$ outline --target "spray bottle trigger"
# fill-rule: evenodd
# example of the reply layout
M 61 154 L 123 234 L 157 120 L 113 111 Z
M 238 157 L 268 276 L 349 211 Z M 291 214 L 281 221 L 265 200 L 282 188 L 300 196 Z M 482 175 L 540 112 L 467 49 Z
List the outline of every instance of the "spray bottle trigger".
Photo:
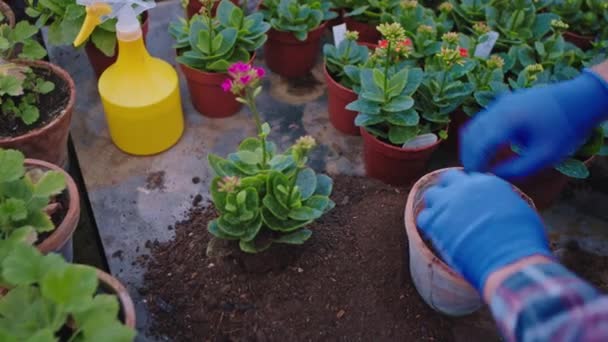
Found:
M 74 46 L 77 47 L 83 44 L 89 37 L 97 26 L 102 23 L 102 17 L 108 15 L 112 13 L 112 7 L 105 3 L 94 3 L 86 7 L 86 15 L 85 20 L 81 29 L 74 41 Z

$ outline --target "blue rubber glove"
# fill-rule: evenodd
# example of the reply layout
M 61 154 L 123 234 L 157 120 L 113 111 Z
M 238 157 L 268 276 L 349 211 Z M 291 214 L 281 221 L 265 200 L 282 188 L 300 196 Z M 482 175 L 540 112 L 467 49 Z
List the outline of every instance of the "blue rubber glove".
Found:
M 608 118 L 608 83 L 592 71 L 587 69 L 575 79 L 542 87 L 526 89 L 501 97 L 485 111 L 478 114 L 461 132 L 461 159 L 466 171 L 484 172 L 489 171 L 505 179 L 515 179 L 527 176 L 541 169 L 555 165 L 576 151 L 600 122 Z M 494 167 L 490 165 L 499 149 L 512 144 L 522 147 L 524 151 L 521 155 Z
M 493 272 L 525 257 L 536 255 L 552 256 L 540 217 L 513 189 L 511 185 L 497 177 L 478 173 L 467 174 L 462 171 L 450 170 L 441 174 L 437 184 L 426 191 L 424 195 L 425 209 L 417 216 L 417 223 L 420 230 L 433 244 L 436 250 L 447 263 L 456 270 L 476 288 L 481 292 L 489 275 Z

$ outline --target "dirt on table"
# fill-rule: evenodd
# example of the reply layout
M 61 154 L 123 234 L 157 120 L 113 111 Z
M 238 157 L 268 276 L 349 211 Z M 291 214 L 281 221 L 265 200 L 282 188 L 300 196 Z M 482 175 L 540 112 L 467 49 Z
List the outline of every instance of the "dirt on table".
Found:
M 151 190 L 164 190 L 165 188 L 165 171 L 155 171 L 157 172 L 152 172 L 147 175 L 146 182 L 146 189 Z
M 333 197 L 337 207 L 312 226 L 313 236 L 298 252 L 299 258 L 283 270 L 261 274 L 245 273 L 233 259 L 209 259 L 205 254 L 210 235 L 206 229 L 207 223 L 217 216 L 212 208 L 193 208 L 188 219 L 175 225 L 176 239 L 165 244 L 151 243 L 152 254 L 145 277 L 145 287 L 140 290 L 145 297 L 152 319 L 152 334 L 173 341 L 457 341 L 490 341 L 496 338 L 495 329 L 486 314 L 477 325 L 476 319 L 450 319 L 431 310 L 418 295 L 410 278 L 403 213 L 408 191 L 389 187 L 368 179 L 352 177 L 337 177 Z
M 583 250 L 575 243 L 571 243 L 560 251 L 560 260 L 562 264 L 582 278 L 590 283 L 604 293 L 608 293 L 608 257 L 596 255 Z

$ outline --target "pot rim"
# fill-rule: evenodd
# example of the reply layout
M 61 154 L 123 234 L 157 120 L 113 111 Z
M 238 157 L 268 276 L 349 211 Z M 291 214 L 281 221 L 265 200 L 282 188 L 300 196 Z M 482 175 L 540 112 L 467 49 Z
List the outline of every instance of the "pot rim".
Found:
M 432 149 L 437 148 L 443 141 L 440 137 L 434 144 L 426 146 L 419 148 L 408 148 L 408 149 L 388 144 L 382 141 L 371 134 L 362 126 L 360 126 L 360 130 L 363 137 L 374 141 L 380 146 L 389 150 L 400 153 L 405 152 L 414 153 L 421 152 Z
M 344 86 L 333 78 L 333 77 L 327 68 L 327 65 L 325 59 L 323 62 L 323 69 L 326 79 L 327 79 L 338 88 L 342 91 L 347 92 L 347 93 L 356 95 L 356 93 L 351 89 Z
M 286 31 L 280 31 L 272 27 L 270 29 L 268 32 L 268 39 L 271 40 L 280 41 L 286 43 L 292 43 L 292 45 L 303 45 L 312 42 L 318 38 L 320 39 L 323 32 L 326 28 L 329 22 L 325 21 L 322 21 L 320 25 L 313 29 L 308 31 L 308 35 L 306 40 L 302 41 L 298 40 L 292 32 Z M 271 36 L 275 37 L 273 40 Z
M 118 298 L 121 307 L 123 311 L 124 319 L 123 324 L 135 330 L 136 320 L 136 315 L 133 301 L 126 289 L 118 279 L 107 273 L 99 269 L 96 269 L 98 278 L 100 282 L 100 286 L 104 286 L 113 292 L 114 295 Z
M 51 120 L 50 122 L 43 126 L 14 137 L 0 137 L 0 144 L 14 144 L 29 139 L 36 139 L 36 137 L 46 131 L 50 130 L 57 125 L 58 125 L 61 120 L 73 110 L 75 104 L 76 94 L 76 90 L 74 82 L 70 75 L 62 68 L 54 64 L 44 61 L 30 61 L 19 59 L 14 60 L 14 62 L 32 67 L 47 69 L 61 78 L 66 82 L 69 90 L 69 100 L 65 107 L 60 114 Z
M 15 20 L 15 15 L 10 6 L 5 2 L 0 0 L 0 12 L 1 12 L 5 15 L 9 25 L 12 29 L 15 25 L 16 19 Z
M 44 254 L 56 251 L 62 247 L 72 236 L 78 224 L 80 216 L 80 196 L 76 185 L 72 177 L 63 169 L 51 163 L 45 161 L 34 159 L 25 159 L 25 165 L 58 172 L 64 176 L 66 183 L 66 189 L 68 196 L 68 209 L 62 221 L 52 232 L 49 236 L 36 246 Z M 75 218 L 74 224 L 70 224 L 71 218 Z
M 584 35 L 578 33 L 573 31 L 569 31 L 569 30 L 564 32 L 565 35 L 569 35 L 575 38 L 576 38 L 587 40 L 592 41 L 596 38 L 594 36 Z
M 228 76 L 228 72 L 210 72 L 197 69 L 193 68 L 182 63 L 177 63 L 180 67 L 185 72 L 183 73 L 189 72 L 199 74 L 208 77 L 221 76 L 223 77 Z M 257 56 L 257 51 L 253 51 L 250 60 L 246 63 L 250 64 L 253 64 Z

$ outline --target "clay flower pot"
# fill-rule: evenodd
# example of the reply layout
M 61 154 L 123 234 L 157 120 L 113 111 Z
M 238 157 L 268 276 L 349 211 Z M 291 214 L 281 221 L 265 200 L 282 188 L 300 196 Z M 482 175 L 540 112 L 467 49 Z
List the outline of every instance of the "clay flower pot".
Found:
M 75 230 L 79 222 L 80 216 L 80 198 L 77 186 L 71 176 L 62 169 L 55 165 L 44 161 L 32 159 L 25 159 L 25 165 L 28 169 L 37 168 L 47 171 L 50 170 L 60 172 L 65 177 L 66 183 L 66 190 L 63 192 L 68 204 L 68 208 L 62 221 L 51 233 L 40 242 L 35 245 L 39 251 L 45 254 L 53 252 L 61 254 L 67 261 L 71 262 L 73 258 L 72 237 Z
M 188 19 L 197 14 L 198 14 L 202 7 L 202 3 L 198 0 L 189 0 L 186 9 L 186 15 Z M 220 0 L 217 0 L 214 4 L 212 10 L 212 15 L 215 15 L 218 5 L 219 7 Z M 233 3 L 238 6 L 239 6 L 239 1 L 237 0 L 229 0 Z
M 222 73 L 206 72 L 192 68 L 180 63 L 179 65 L 186 78 L 192 103 L 196 110 L 203 115 L 212 118 L 224 118 L 232 116 L 239 112 L 243 105 L 236 101 L 235 95 L 222 89 L 221 85 L 226 79 L 230 77 L 227 73 Z M 249 62 L 251 64 L 255 59 L 256 55 L 254 51 Z
M 33 68 L 45 69 L 49 70 L 56 76 L 64 82 L 64 86 L 69 93 L 69 98 L 65 107 L 59 114 L 44 126 L 37 128 L 19 136 L 11 137 L 0 137 L 0 148 L 20 150 L 26 157 L 36 159 L 43 160 L 62 167 L 66 167 L 68 160 L 67 144 L 73 109 L 76 95 L 74 83 L 72 79 L 66 71 L 56 65 L 41 61 L 25 61 L 19 60 L 18 63 L 27 65 Z M 55 87 L 60 87 L 57 83 Z
M 347 27 L 347 30 L 352 31 L 357 31 L 359 34 L 359 41 L 368 43 L 377 44 L 381 37 L 380 32 L 376 29 L 376 25 L 361 22 L 356 20 L 351 17 L 344 16 L 343 20 Z
M 308 38 L 304 41 L 300 41 L 291 33 L 278 31 L 271 28 L 268 33 L 268 40 L 265 45 L 264 52 L 266 63 L 270 70 L 282 76 L 289 78 L 294 78 L 306 76 L 312 69 L 316 63 L 317 58 L 320 49 L 321 39 L 327 23 L 325 22 L 318 27 L 308 33 Z
M 99 281 L 99 287 L 103 292 L 114 295 L 118 298 L 120 306 L 120 320 L 129 328 L 135 329 L 136 321 L 136 316 L 133 302 L 127 290 L 117 279 L 106 273 L 98 269 L 97 270 L 97 274 Z
M 4 1 L 0 1 L 0 12 L 5 16 L 5 20 L 8 24 L 10 27 L 14 27 L 15 23 L 15 15 L 10 6 L 6 3 Z
M 376 138 L 361 127 L 360 131 L 363 138 L 364 162 L 367 176 L 378 179 L 386 183 L 399 186 L 408 185 L 412 183 L 424 174 L 428 163 L 433 153 L 441 143 L 441 140 L 437 140 L 434 144 L 426 147 L 415 149 L 406 149 L 385 143 Z
M 594 37 L 592 36 L 586 36 L 578 34 L 574 32 L 568 31 L 567 31 L 563 33 L 563 36 L 566 41 L 571 43 L 583 50 L 587 50 L 591 48 Z
M 417 217 L 424 207 L 423 195 L 426 190 L 436 182 L 437 176 L 449 169 L 441 169 L 428 174 L 416 182 L 409 193 L 405 209 L 404 221 L 408 240 L 409 252 L 410 272 L 416 289 L 426 303 L 435 310 L 441 313 L 452 316 L 463 316 L 474 312 L 481 307 L 483 303 L 481 298 L 475 289 L 458 273 L 442 261 L 427 245 L 420 235 L 416 222 Z M 528 197 L 516 188 L 514 189 L 534 208 L 534 204 Z
M 96 76 L 97 80 L 107 68 L 116 62 L 118 54 L 118 44 L 117 44 L 114 56 L 107 56 L 100 50 L 89 40 L 85 45 L 85 51 Z M 142 32 L 144 41 L 144 45 L 146 39 L 149 28 L 148 12 L 144 12 L 142 15 Z

